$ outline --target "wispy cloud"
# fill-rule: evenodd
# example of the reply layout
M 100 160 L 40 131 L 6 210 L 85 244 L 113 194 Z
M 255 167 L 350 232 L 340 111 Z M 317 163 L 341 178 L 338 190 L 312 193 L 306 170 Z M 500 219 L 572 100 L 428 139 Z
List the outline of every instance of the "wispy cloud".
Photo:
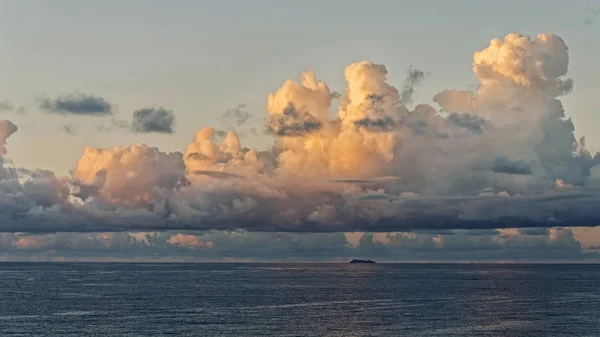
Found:
M 600 7 L 596 8 L 591 6 L 591 5 L 586 6 L 587 12 L 586 17 L 582 22 L 587 25 L 593 25 L 600 17 Z
M 75 129 L 74 128 L 71 124 L 63 124 L 61 128 L 64 132 L 71 135 L 75 135 L 76 133 Z

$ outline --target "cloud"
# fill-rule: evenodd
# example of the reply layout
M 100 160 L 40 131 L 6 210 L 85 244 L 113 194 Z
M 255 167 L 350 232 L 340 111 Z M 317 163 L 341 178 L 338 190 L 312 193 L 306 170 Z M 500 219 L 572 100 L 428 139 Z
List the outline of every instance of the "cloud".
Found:
M 4 100 L 0 101 L 0 112 L 15 112 L 19 115 L 25 115 L 27 111 L 26 107 L 22 106 L 16 106 L 11 102 L 7 100 Z
M 392 116 L 386 114 L 386 112 L 382 106 L 385 104 L 386 99 L 385 95 L 380 95 L 373 94 L 365 96 L 368 101 L 369 109 L 373 111 L 373 116 L 365 116 L 364 118 L 358 119 L 354 122 L 355 126 L 359 128 L 364 128 L 372 132 L 388 132 L 392 131 L 398 127 L 398 124 Z
M 399 102 L 402 104 L 408 104 L 412 103 L 415 90 L 415 86 L 419 84 L 424 78 L 425 74 L 423 71 L 416 69 L 411 66 L 408 70 L 407 78 L 405 80 L 403 88 L 400 97 Z
M 10 102 L 6 100 L 2 100 L 4 101 L 0 101 L 0 111 L 12 111 L 15 109 L 14 105 Z
M 115 147 L 109 150 L 87 147 L 72 173 L 73 181 L 77 183 L 80 191 L 81 186 L 86 186 L 88 192 L 83 201 L 90 199 L 99 202 L 105 203 L 108 208 L 115 207 L 110 205 L 120 204 L 138 207 L 146 207 L 152 204 L 157 196 L 164 190 L 174 190 L 182 183 L 184 178 L 183 173 L 184 167 L 181 153 L 163 153 L 156 148 L 141 144 L 137 144 L 126 147 Z
M 553 34 L 538 34 L 535 40 L 521 34 L 508 34 L 504 40 L 493 39 L 487 48 L 474 54 L 473 70 L 483 84 L 494 82 L 505 84 L 515 84 L 543 91 L 552 96 L 556 96 L 570 92 L 573 83 L 571 79 L 565 77 L 567 72 L 569 59 L 567 46 L 561 38 Z
M 173 133 L 176 119 L 173 112 L 162 107 L 157 107 L 153 108 L 148 108 L 137 110 L 133 112 L 133 120 L 131 127 L 134 132 L 143 133 Z
M 278 136 L 288 136 L 292 137 L 301 136 L 320 130 L 325 122 L 328 118 L 328 111 L 331 105 L 332 95 L 327 85 L 323 82 L 317 80 L 314 72 L 310 71 L 302 74 L 300 84 L 291 80 L 284 82 L 283 86 L 274 93 L 270 94 L 267 101 L 267 105 L 269 113 L 266 123 L 267 131 Z
M 233 108 L 228 109 L 222 114 L 221 118 L 225 120 L 233 120 L 236 125 L 239 126 L 243 125 L 253 117 L 251 113 L 246 110 L 247 106 L 244 104 L 240 104 Z
M 306 111 L 297 110 L 291 103 L 289 106 L 282 111 L 282 114 L 270 116 L 266 126 L 268 131 L 278 136 L 291 136 L 289 137 L 301 136 L 318 130 L 322 127 L 322 123 L 317 120 L 316 118 Z
M 449 114 L 447 118 L 448 122 L 452 123 L 459 127 L 468 129 L 474 133 L 483 133 L 486 122 L 484 119 L 476 116 L 465 113 L 453 113 L 455 112 Z
M 236 131 L 220 132 L 209 125 L 198 130 L 183 152 L 166 153 L 155 147 L 142 144 L 106 149 L 87 147 L 69 177 L 13 170 L 6 165 L 0 173 L 0 231 L 10 232 L 178 230 L 222 230 L 256 232 L 363 232 L 376 233 L 425 231 L 442 233 L 457 229 L 487 231 L 502 228 L 548 228 L 572 226 L 596 226 L 600 221 L 597 205 L 600 201 L 600 155 L 594 155 L 574 138 L 575 124 L 566 118 L 560 97 L 569 93 L 573 82 L 568 76 L 568 47 L 558 35 L 540 34 L 534 37 L 510 33 L 505 39 L 492 39 L 489 45 L 473 55 L 473 70 L 479 83 L 474 92 L 447 89 L 433 97 L 440 109 L 422 103 L 410 110 L 401 101 L 404 94 L 387 81 L 388 67 L 365 60 L 350 64 L 344 70 L 345 86 L 335 112 L 332 106 L 333 91 L 311 71 L 302 74 L 299 82 L 288 80 L 267 97 L 267 126 L 273 136 L 273 145 L 261 151 L 244 147 Z M 409 71 L 408 87 L 414 86 L 422 76 L 421 72 Z M 434 245 L 441 245 L 441 239 L 431 239 Z
M 202 248 L 212 248 L 214 244 L 210 241 L 203 241 L 199 240 L 198 236 L 178 233 L 170 238 L 168 241 L 171 244 L 191 249 Z
M 377 185 L 386 186 L 397 182 L 399 178 L 392 176 L 388 176 L 384 177 L 377 177 L 366 179 L 331 179 L 327 182 L 338 183 L 353 184 L 364 185 L 368 185 L 372 186 Z
M 523 175 L 528 175 L 532 174 L 530 166 L 526 163 L 522 161 L 513 161 L 508 159 L 504 157 L 497 157 L 492 164 L 491 169 L 493 172 L 500 173 L 512 174 Z
M 600 8 L 595 8 L 590 5 L 589 5 L 585 8 L 587 8 L 587 15 L 585 19 L 582 22 L 587 25 L 593 25 L 600 15 Z
M 75 135 L 76 133 L 76 132 L 71 124 L 65 124 L 62 126 L 62 130 L 66 133 L 71 135 Z
M 49 113 L 54 113 L 87 116 L 102 116 L 113 115 L 112 107 L 104 98 L 78 92 L 74 92 L 69 94 L 59 96 L 54 99 L 46 98 L 40 99 L 39 108 Z
M 152 108 L 146 108 L 133 111 L 131 122 L 126 120 L 113 118 L 109 120 L 104 120 L 100 123 L 96 125 L 96 129 L 100 131 L 107 132 L 115 130 L 121 130 L 134 133 L 158 133 L 169 134 L 173 133 L 176 122 L 175 116 L 172 110 L 169 110 L 162 107 L 156 107 Z
M 7 151 L 6 146 L 6 140 L 13 134 L 18 130 L 18 128 L 15 124 L 8 120 L 1 120 L 0 123 L 0 155 L 6 155 Z
M 16 260 L 39 259 L 53 260 L 58 258 L 91 260 L 116 259 L 149 260 L 170 258 L 200 261 L 223 261 L 242 259 L 254 261 L 335 261 L 344 262 L 356 257 L 372 258 L 381 261 L 464 261 L 513 260 L 517 261 L 546 260 L 598 260 L 600 254 L 593 252 L 593 247 L 584 250 L 574 234 L 574 229 L 556 227 L 541 229 L 535 232 L 512 228 L 500 230 L 476 231 L 450 231 L 435 233 L 417 232 L 395 233 L 381 233 L 359 232 L 317 234 L 309 233 L 280 233 L 237 231 L 208 231 L 204 232 L 172 231 L 160 232 L 74 233 L 32 234 L 22 233 L 0 233 L 0 253 Z
M 233 131 L 241 137 L 245 136 L 249 133 L 255 136 L 259 136 L 259 129 L 264 129 L 264 118 L 258 118 L 258 116 L 248 110 L 248 106 L 245 104 L 241 104 L 228 109 L 220 115 L 219 122 L 221 129 L 219 130 L 215 130 L 217 139 L 225 136 L 227 132 L 224 130 L 229 130 Z M 270 132 L 267 125 L 266 133 Z
M 119 130 L 132 131 L 132 126 L 130 122 L 126 120 L 112 118 L 108 120 L 103 120 L 98 124 L 95 125 L 95 128 L 99 131 L 105 132 L 109 132 L 115 130 Z
M 191 173 L 198 175 L 203 175 L 215 178 L 223 178 L 221 179 L 230 178 L 242 178 L 242 176 L 237 174 L 226 172 L 219 171 L 201 170 L 196 170 Z

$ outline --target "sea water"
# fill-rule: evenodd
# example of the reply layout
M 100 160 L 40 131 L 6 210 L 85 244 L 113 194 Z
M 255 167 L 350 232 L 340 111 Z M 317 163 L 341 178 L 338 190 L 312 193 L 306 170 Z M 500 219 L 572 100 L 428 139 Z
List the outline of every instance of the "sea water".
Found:
M 600 336 L 600 265 L 580 265 L 423 264 L 264 264 L 46 263 L 0 263 L 0 336 L 7 336 L 281 336 Z

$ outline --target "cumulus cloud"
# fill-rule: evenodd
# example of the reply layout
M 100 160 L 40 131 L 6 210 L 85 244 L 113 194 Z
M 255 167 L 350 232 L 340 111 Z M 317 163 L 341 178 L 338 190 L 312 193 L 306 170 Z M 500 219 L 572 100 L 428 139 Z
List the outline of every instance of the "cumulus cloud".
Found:
M 6 146 L 6 142 L 8 138 L 18 130 L 17 126 L 15 124 L 8 120 L 4 120 L 0 121 L 0 155 L 6 155 L 7 151 Z
M 0 230 L 9 231 L 233 230 L 269 232 L 409 232 L 425 230 L 442 232 L 455 229 L 492 230 L 499 228 L 549 228 L 571 226 L 594 226 L 600 222 L 597 206 L 600 201 L 600 155 L 593 155 L 574 139 L 574 123 L 566 118 L 560 97 L 569 93 L 574 82 L 567 76 L 569 58 L 566 43 L 554 34 L 539 34 L 535 38 L 511 33 L 504 39 L 495 39 L 473 56 L 473 70 L 479 82 L 476 91 L 445 90 L 433 97 L 440 109 L 422 103 L 411 109 L 404 104 L 424 74 L 411 68 L 402 92 L 387 81 L 388 67 L 368 61 L 352 63 L 344 69 L 346 89 L 337 95 L 311 71 L 303 73 L 299 82 L 288 80 L 267 98 L 267 127 L 275 138 L 271 147 L 261 151 L 244 147 L 236 131 L 221 132 L 209 126 L 198 129 L 183 153 L 167 153 L 143 144 L 105 149 L 87 147 L 69 178 L 29 173 L 24 177 L 6 167 L 1 171 Z M 450 244 L 452 238 L 429 240 L 437 247 Z M 180 237 L 181 246 L 194 246 L 192 238 Z M 332 99 L 339 95 L 337 111 L 332 111 Z M 231 113 L 234 118 L 246 119 L 245 114 Z M 569 235 L 555 232 L 555 238 Z
M 270 117 L 267 124 L 267 130 L 278 136 L 288 136 L 292 137 L 299 136 L 321 129 L 322 125 L 316 118 L 306 111 L 299 111 L 292 105 L 290 105 L 283 110 L 282 114 L 273 116 Z
M 148 108 L 137 110 L 133 112 L 133 121 L 131 127 L 134 132 L 143 133 L 173 133 L 174 129 L 175 121 L 176 120 L 173 111 L 160 107 L 156 107 L 152 108 Z
M 474 54 L 473 70 L 483 84 L 493 83 L 514 84 L 543 91 L 549 95 L 556 96 L 567 93 L 571 90 L 573 81 L 566 77 L 568 66 L 568 49 L 564 41 L 559 37 L 553 34 L 538 34 L 535 40 L 521 34 L 509 34 L 504 40 L 493 39 L 487 48 Z
M 53 113 L 86 116 L 100 116 L 113 115 L 112 107 L 104 98 L 77 92 L 72 93 L 59 96 L 53 99 L 47 98 L 40 99 L 39 108 L 49 113 Z
M 302 136 L 318 130 L 322 128 L 323 124 L 328 118 L 328 114 L 332 98 L 329 88 L 325 83 L 317 80 L 314 72 L 307 72 L 302 74 L 301 82 L 300 84 L 291 80 L 286 81 L 278 91 L 268 96 L 268 106 L 269 114 L 266 125 L 268 131 L 278 136 Z
M 144 144 L 137 144 L 126 147 L 115 147 L 111 149 L 101 149 L 90 147 L 85 148 L 83 155 L 78 161 L 72 173 L 73 182 L 77 186 L 78 192 L 86 191 L 85 195 L 77 194 L 83 200 L 93 199 L 97 201 L 101 200 L 113 205 L 117 204 L 143 207 L 153 204 L 157 196 L 164 190 L 173 190 L 181 184 L 184 178 L 183 173 L 184 167 L 181 153 L 164 153 L 154 147 L 150 147 Z

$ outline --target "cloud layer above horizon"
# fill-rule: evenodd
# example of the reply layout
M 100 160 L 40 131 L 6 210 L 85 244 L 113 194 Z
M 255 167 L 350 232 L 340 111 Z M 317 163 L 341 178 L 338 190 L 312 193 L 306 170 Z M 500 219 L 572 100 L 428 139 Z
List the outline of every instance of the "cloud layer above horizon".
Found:
M 566 116 L 559 98 L 570 93 L 574 83 L 568 76 L 569 55 L 566 43 L 554 34 L 539 34 L 535 38 L 511 33 L 503 39 L 493 39 L 487 47 L 473 54 L 473 71 L 480 84 L 475 91 L 447 89 L 432 97 L 438 107 L 422 104 L 411 107 L 413 92 L 425 74 L 411 67 L 401 91 L 387 82 L 387 66 L 366 61 L 349 64 L 344 71 L 347 87 L 340 95 L 310 71 L 302 74 L 299 82 L 288 80 L 267 98 L 266 133 L 274 136 L 273 146 L 261 151 L 245 148 L 234 131 L 223 133 L 211 127 L 200 128 L 183 152 L 166 153 L 144 143 L 109 149 L 87 147 L 69 177 L 59 177 L 49 170 L 16 168 L 3 158 L 0 170 L 0 232 L 98 232 L 152 230 L 237 230 L 265 232 L 408 232 L 419 230 L 487 229 L 537 227 L 594 226 L 600 224 L 600 155 L 592 155 L 585 147 L 585 140 L 575 140 L 573 123 Z M 77 94 L 75 105 L 66 96 L 44 101 L 41 106 L 48 111 L 83 115 L 111 114 L 111 106 L 101 98 Z M 136 111 L 132 125 L 137 132 L 173 133 L 174 113 L 168 109 L 155 108 Z M 0 134 L 3 153 L 17 127 L 10 121 L 1 121 Z M 238 123 L 244 123 L 250 116 L 235 109 Z
M 344 262 L 354 257 L 373 258 L 380 262 L 389 261 L 528 261 L 571 261 L 576 260 L 597 261 L 600 257 L 600 246 L 587 246 L 580 242 L 580 235 L 589 235 L 586 229 L 554 228 L 514 229 L 494 230 L 448 230 L 441 232 L 365 233 L 286 233 L 234 231 L 188 231 L 81 233 L 34 234 L 22 233 L 0 233 L 0 260 L 21 261 L 217 261 L 225 262 L 262 261 L 315 261 Z

